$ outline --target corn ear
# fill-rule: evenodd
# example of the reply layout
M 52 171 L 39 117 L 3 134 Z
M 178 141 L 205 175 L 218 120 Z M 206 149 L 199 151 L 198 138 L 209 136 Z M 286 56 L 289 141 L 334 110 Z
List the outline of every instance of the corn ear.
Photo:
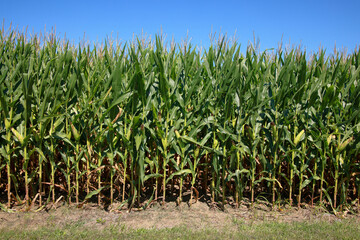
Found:
M 175 134 L 178 139 L 181 138 L 181 137 L 178 131 L 176 130 L 175 129 Z
M 19 141 L 22 146 L 24 143 L 24 138 L 16 129 L 12 128 L 11 129 L 11 130 L 15 136 Z
M 297 145 L 303 138 L 305 131 L 306 130 L 302 130 L 295 138 L 294 141 L 294 145 Z
M 340 152 L 344 150 L 348 144 L 350 144 L 353 139 L 353 137 L 352 137 L 348 138 L 348 139 L 344 141 L 339 145 L 337 150 L 339 151 L 337 152 Z
M 7 120 L 7 118 L 5 118 L 5 128 L 7 131 L 10 127 L 11 126 L 10 121 Z
M 79 141 L 81 136 L 78 131 L 72 123 L 71 124 L 71 129 L 74 136 L 76 142 L 78 142 Z

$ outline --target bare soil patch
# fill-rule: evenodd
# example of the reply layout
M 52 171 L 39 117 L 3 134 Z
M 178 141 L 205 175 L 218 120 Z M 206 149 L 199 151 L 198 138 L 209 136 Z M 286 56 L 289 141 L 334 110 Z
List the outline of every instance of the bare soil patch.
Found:
M 105 210 L 100 208 L 96 205 L 88 204 L 84 205 L 80 208 L 59 203 L 57 209 L 44 210 L 37 212 L 19 212 L 12 213 L 0 212 L 0 229 L 24 229 L 33 230 L 44 227 L 63 227 L 69 225 L 83 227 L 87 227 L 100 230 L 109 227 L 131 228 L 136 229 L 142 228 L 149 229 L 155 229 L 179 227 L 184 226 L 193 230 L 209 229 L 235 228 L 242 224 L 251 224 L 262 223 L 268 221 L 286 222 L 307 221 L 340 221 L 343 219 L 352 219 L 360 223 L 360 215 L 346 213 L 336 216 L 325 211 L 320 208 L 312 208 L 308 207 L 299 209 L 295 208 L 284 209 L 280 208 L 273 209 L 266 204 L 257 203 L 251 208 L 249 204 L 244 203 L 238 208 L 228 205 L 223 209 L 211 206 L 207 203 L 203 202 L 198 202 L 189 207 L 187 203 L 183 203 L 179 206 L 172 202 L 162 206 L 157 203 L 144 210 L 134 209 L 130 212 L 127 210 L 117 210 L 115 206 L 110 210 Z

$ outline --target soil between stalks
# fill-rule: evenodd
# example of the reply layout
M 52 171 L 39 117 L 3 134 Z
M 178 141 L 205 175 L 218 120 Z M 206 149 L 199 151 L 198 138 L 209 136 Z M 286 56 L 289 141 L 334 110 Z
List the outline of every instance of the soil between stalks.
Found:
M 185 202 L 180 206 L 170 202 L 163 206 L 156 204 L 152 206 L 144 211 L 134 211 L 128 212 L 128 210 L 114 211 L 106 211 L 91 204 L 84 205 L 81 209 L 74 206 L 61 205 L 56 209 L 52 209 L 48 211 L 34 212 L 20 212 L 12 213 L 0 212 L 0 230 L 4 229 L 8 230 L 12 229 L 33 230 L 44 227 L 60 227 L 71 226 L 95 229 L 99 230 L 110 227 L 118 227 L 122 229 L 156 229 L 180 227 L 185 227 L 193 230 L 230 228 L 235 230 L 242 224 L 254 224 L 268 222 L 290 222 L 329 221 L 327 222 L 340 221 L 343 219 L 350 219 L 360 223 L 360 214 L 354 215 L 347 214 L 339 217 L 316 208 L 288 209 L 277 209 L 273 210 L 264 204 L 255 204 L 252 210 L 244 204 L 239 208 L 235 208 L 231 206 L 226 206 L 224 210 L 213 208 L 209 208 L 208 204 L 203 202 L 198 202 L 189 207 Z

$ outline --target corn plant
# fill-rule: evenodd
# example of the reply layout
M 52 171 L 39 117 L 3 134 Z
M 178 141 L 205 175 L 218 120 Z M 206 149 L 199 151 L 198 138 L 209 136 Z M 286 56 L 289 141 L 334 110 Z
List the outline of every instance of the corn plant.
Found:
M 240 206 L 243 199 L 247 197 L 252 204 L 260 198 L 265 199 L 274 206 L 278 203 L 288 203 L 299 208 L 304 204 L 319 205 L 335 210 L 353 208 L 355 203 L 359 206 L 360 192 L 359 178 L 360 82 L 359 49 L 350 54 L 336 53 L 328 56 L 323 49 L 311 55 L 298 48 L 258 51 L 252 44 L 244 49 L 222 35 L 205 50 L 188 43 L 167 45 L 163 36 L 156 36 L 154 40 L 138 37 L 132 42 L 116 43 L 109 38 L 101 45 L 72 44 L 51 34 L 47 36 L 27 38 L 22 32 L 0 30 L 0 186 L 1 190 L 0 203 L 6 203 L 6 209 L 22 204 L 27 211 L 38 205 L 40 209 L 49 203 L 55 204 L 63 198 L 69 204 L 76 203 L 79 207 L 86 202 L 96 201 L 98 205 L 116 207 L 118 202 L 122 208 L 127 202 L 129 210 L 135 207 L 145 208 L 158 201 L 163 203 L 174 198 L 180 205 L 190 190 L 190 206 L 202 194 L 214 204 L 221 202 L 222 207 L 228 203 Z

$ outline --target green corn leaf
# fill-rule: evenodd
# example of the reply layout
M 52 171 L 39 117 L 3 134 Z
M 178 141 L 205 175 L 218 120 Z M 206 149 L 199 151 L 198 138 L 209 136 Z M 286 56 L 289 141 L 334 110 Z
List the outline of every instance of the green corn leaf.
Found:
M 187 176 L 185 175 L 190 174 L 192 173 L 190 169 L 182 169 L 184 170 L 180 170 L 172 174 L 166 179 L 166 183 L 168 183 L 168 181 L 169 181 L 175 176 Z
M 109 186 L 104 186 L 100 188 L 90 192 L 90 193 L 86 195 L 84 200 L 88 200 L 89 199 L 93 196 L 97 195 L 102 191 L 105 189 L 109 188 Z

